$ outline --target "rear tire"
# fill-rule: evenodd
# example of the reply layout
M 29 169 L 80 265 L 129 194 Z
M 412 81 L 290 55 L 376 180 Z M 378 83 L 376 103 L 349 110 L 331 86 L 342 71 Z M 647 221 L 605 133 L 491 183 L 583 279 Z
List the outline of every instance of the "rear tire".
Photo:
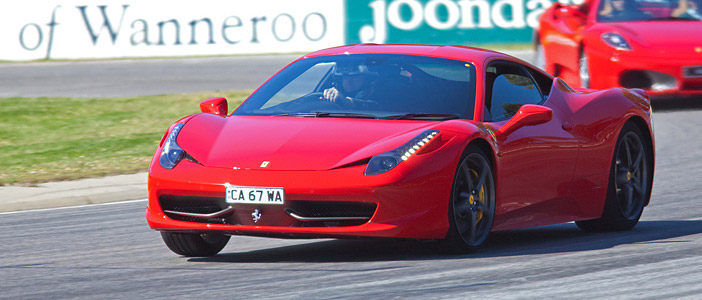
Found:
M 615 149 L 610 171 L 607 195 L 602 216 L 597 219 L 576 222 L 577 227 L 585 231 L 619 231 L 632 229 L 637 224 L 650 197 L 653 176 L 652 167 L 652 149 L 639 128 L 631 122 L 627 122 L 620 132 Z
M 170 250 L 174 253 L 188 257 L 204 257 L 216 255 L 218 253 L 225 247 L 230 238 L 230 236 L 219 233 L 208 233 L 204 234 L 188 233 L 183 233 L 161 232 L 162 239 Z
M 442 246 L 442 250 L 453 253 L 473 252 L 483 244 L 491 231 L 495 210 L 495 190 L 494 175 L 490 161 L 486 153 L 478 147 L 472 145 L 464 152 L 455 174 L 449 205 L 449 230 Z

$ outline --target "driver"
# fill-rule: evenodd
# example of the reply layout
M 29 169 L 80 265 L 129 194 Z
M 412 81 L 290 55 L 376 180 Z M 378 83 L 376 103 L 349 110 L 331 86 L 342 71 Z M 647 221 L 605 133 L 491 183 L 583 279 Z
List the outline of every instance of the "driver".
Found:
M 336 64 L 334 71 L 334 75 L 339 78 L 333 87 L 324 90 L 322 100 L 345 105 L 352 104 L 350 105 L 368 104 L 373 102 L 370 99 L 375 88 L 375 83 L 378 73 L 369 71 L 367 65 L 363 64 L 347 63 L 341 62 Z
M 702 5 L 698 5 L 698 3 L 692 0 L 680 0 L 677 8 L 672 11 L 671 16 L 679 18 L 687 18 L 691 19 L 702 20 Z
M 604 20 L 617 21 L 626 21 L 645 20 L 651 17 L 649 14 L 639 10 L 640 6 L 637 0 L 605 0 L 599 14 Z

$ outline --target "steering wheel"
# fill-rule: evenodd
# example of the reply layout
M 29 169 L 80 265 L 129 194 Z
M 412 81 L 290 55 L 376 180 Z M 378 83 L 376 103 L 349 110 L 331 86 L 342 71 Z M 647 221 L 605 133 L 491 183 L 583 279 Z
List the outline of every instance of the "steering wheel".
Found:
M 312 92 L 290 102 L 290 108 L 303 111 L 326 110 L 333 109 L 342 110 L 346 108 L 341 104 L 336 102 L 332 102 L 325 100 L 323 96 L 323 92 Z

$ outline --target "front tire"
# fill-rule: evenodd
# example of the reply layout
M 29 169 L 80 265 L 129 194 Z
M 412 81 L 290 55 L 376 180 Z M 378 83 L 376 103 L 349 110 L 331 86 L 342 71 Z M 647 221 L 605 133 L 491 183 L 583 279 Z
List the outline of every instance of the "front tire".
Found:
M 582 89 L 583 88 L 590 88 L 591 82 L 589 67 L 589 60 L 584 50 L 581 50 L 578 62 L 578 69 Z
M 188 233 L 183 233 L 161 232 L 162 239 L 170 250 L 174 253 L 188 257 L 204 257 L 216 255 L 218 253 L 225 247 L 230 238 L 230 236 L 218 233 L 208 233 L 204 234 Z
M 534 58 L 535 66 L 541 69 L 542 70 L 546 70 L 546 57 L 544 47 L 540 41 L 540 37 L 536 34 L 535 33 L 534 42 Z
M 618 138 L 610 171 L 607 195 L 602 217 L 593 220 L 577 221 L 577 226 L 585 231 L 618 231 L 631 229 L 637 224 L 650 197 L 652 182 L 652 149 L 641 131 L 635 124 L 628 122 L 622 129 Z
M 449 231 L 444 242 L 444 250 L 451 252 L 473 252 L 484 243 L 490 233 L 495 213 L 495 186 L 492 166 L 486 153 L 475 145 L 467 149 L 462 157 L 455 174 L 449 206 Z

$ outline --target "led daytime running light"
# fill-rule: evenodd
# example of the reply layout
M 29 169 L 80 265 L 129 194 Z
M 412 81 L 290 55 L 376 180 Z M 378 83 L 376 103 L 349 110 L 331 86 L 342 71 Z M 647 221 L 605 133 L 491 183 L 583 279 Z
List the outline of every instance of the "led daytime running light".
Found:
M 391 151 L 376 155 L 371 158 L 364 173 L 366 175 L 375 175 L 384 173 L 392 169 L 403 161 L 407 160 L 423 146 L 425 145 L 436 136 L 440 132 L 437 130 L 429 130 L 423 132 L 406 143 L 399 147 Z
M 432 139 L 438 134 L 439 130 L 433 130 L 431 131 L 426 131 L 421 134 L 410 141 L 398 149 L 402 154 L 400 158 L 404 161 L 406 160 L 418 150 Z

